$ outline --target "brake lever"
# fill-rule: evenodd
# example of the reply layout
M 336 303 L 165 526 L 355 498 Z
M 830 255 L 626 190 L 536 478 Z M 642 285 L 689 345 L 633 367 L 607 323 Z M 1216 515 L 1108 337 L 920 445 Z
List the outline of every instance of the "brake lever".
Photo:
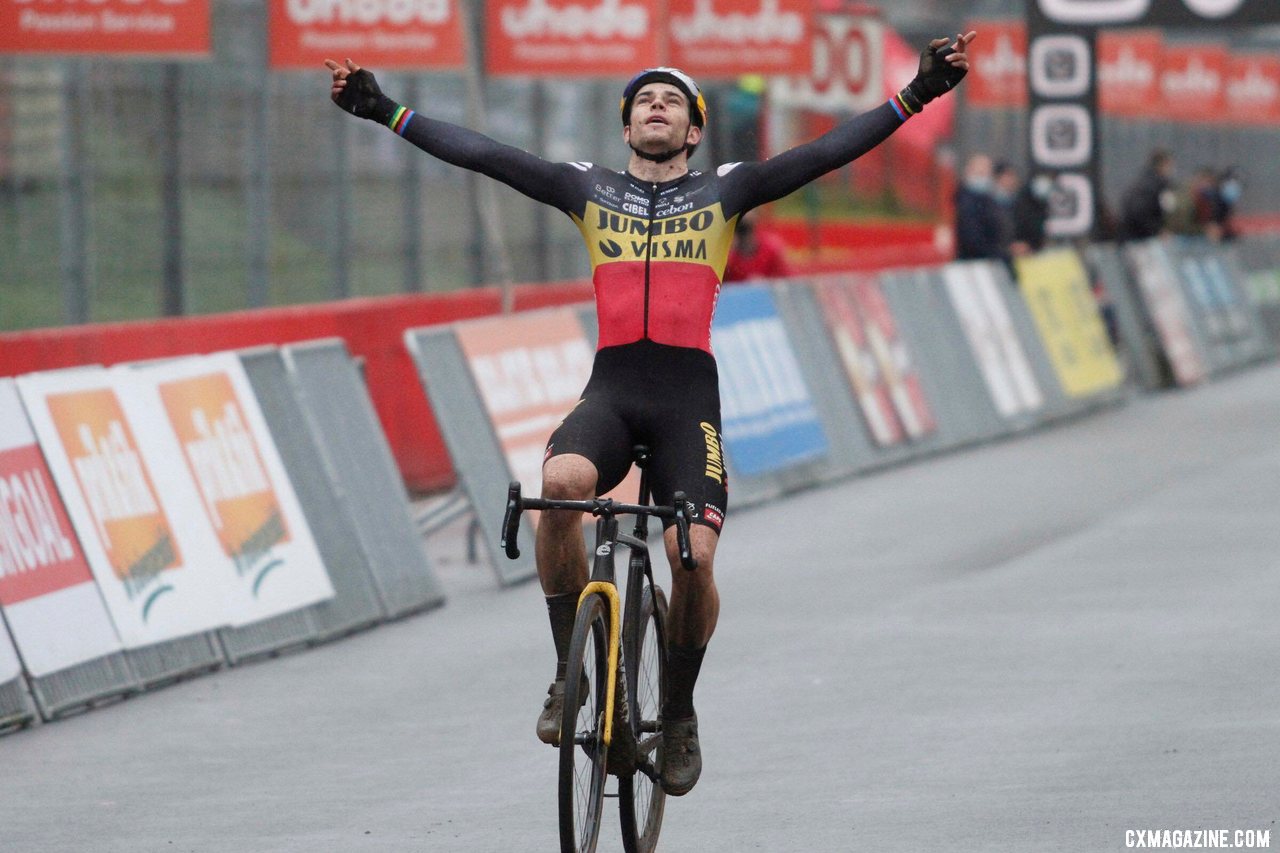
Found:
M 675 525 L 681 564 L 686 570 L 693 571 L 698 568 L 698 563 L 692 554 L 685 492 L 676 492 L 673 497 Z
M 520 556 L 517 540 L 522 509 L 521 488 L 519 481 L 513 481 L 509 484 L 507 505 L 504 517 L 501 545 L 508 559 L 515 560 Z

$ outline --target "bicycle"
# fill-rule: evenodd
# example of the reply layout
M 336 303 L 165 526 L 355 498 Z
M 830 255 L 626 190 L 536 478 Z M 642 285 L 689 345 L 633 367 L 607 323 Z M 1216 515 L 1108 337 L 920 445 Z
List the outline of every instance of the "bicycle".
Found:
M 641 474 L 638 504 L 625 504 L 604 497 L 586 501 L 562 501 L 522 497 L 519 482 L 510 483 L 501 545 L 508 558 L 518 559 L 517 534 L 523 510 L 580 510 L 598 518 L 590 581 L 581 593 L 567 659 L 559 757 L 558 798 L 560 839 L 562 853 L 593 853 L 597 845 L 605 797 L 618 797 L 623 841 L 626 853 L 649 853 L 656 849 L 665 803 L 657 757 L 662 734 L 659 715 L 666 692 L 666 597 L 654 580 L 647 546 L 649 518 L 674 519 L 682 567 L 691 571 L 698 567 L 691 550 L 684 492 L 675 492 L 672 506 L 653 506 L 647 480 L 648 449 L 636 446 L 632 454 Z M 619 600 L 614 559 L 619 544 L 630 549 L 625 605 Z M 636 515 L 633 533 L 619 532 L 619 515 Z M 605 794 L 606 774 L 618 777 L 617 794 Z

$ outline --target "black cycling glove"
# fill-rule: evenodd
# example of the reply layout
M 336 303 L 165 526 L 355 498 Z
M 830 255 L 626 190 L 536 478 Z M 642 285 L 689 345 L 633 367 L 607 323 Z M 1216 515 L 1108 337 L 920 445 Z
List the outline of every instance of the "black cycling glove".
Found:
M 382 93 L 372 73 L 363 68 L 350 74 L 346 79 L 347 85 L 340 95 L 333 101 L 343 110 L 361 118 L 372 120 L 384 125 L 388 124 L 399 105 Z
M 954 88 L 966 75 L 967 71 L 946 61 L 947 57 L 956 51 L 951 43 L 936 47 L 926 47 L 922 53 L 917 75 L 899 95 L 914 112 L 919 112 L 924 105 Z

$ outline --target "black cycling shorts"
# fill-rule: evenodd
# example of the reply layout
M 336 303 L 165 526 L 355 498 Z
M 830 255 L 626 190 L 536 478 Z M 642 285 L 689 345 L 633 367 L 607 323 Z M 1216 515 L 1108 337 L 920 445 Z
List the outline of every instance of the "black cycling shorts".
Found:
M 608 493 L 624 480 L 632 463 L 632 447 L 642 444 L 650 449 L 649 484 L 655 505 L 670 505 L 675 491 L 684 491 L 691 506 L 691 520 L 720 532 L 727 509 L 727 476 L 723 459 L 717 365 L 712 355 L 699 349 L 666 345 L 643 341 L 600 349 L 596 354 L 591 376 L 579 402 L 550 436 L 544 461 L 561 454 L 577 454 L 588 458 L 598 470 L 597 495 Z M 622 500 L 633 503 L 637 496 L 623 495 Z

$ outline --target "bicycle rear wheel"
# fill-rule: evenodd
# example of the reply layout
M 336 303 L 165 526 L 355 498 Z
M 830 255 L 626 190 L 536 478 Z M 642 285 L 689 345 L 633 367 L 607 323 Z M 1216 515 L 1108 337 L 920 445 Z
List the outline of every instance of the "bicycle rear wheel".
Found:
M 564 710 L 561 732 L 559 775 L 559 816 L 562 853 L 592 853 L 596 848 L 602 816 L 605 784 L 606 752 L 603 727 L 608 673 L 608 605 L 601 595 L 592 594 L 578 608 L 569 650 L 565 675 Z
M 659 716 L 666 689 L 666 658 L 664 644 L 658 628 L 659 621 L 665 628 L 667 605 L 663 591 L 657 586 L 646 586 L 643 592 L 638 623 L 626 639 L 631 722 L 637 743 L 638 770 L 634 775 L 619 778 L 619 800 L 622 835 L 626 853 L 651 853 L 656 847 L 664 810 L 666 796 L 661 787 L 656 766 L 660 736 Z

